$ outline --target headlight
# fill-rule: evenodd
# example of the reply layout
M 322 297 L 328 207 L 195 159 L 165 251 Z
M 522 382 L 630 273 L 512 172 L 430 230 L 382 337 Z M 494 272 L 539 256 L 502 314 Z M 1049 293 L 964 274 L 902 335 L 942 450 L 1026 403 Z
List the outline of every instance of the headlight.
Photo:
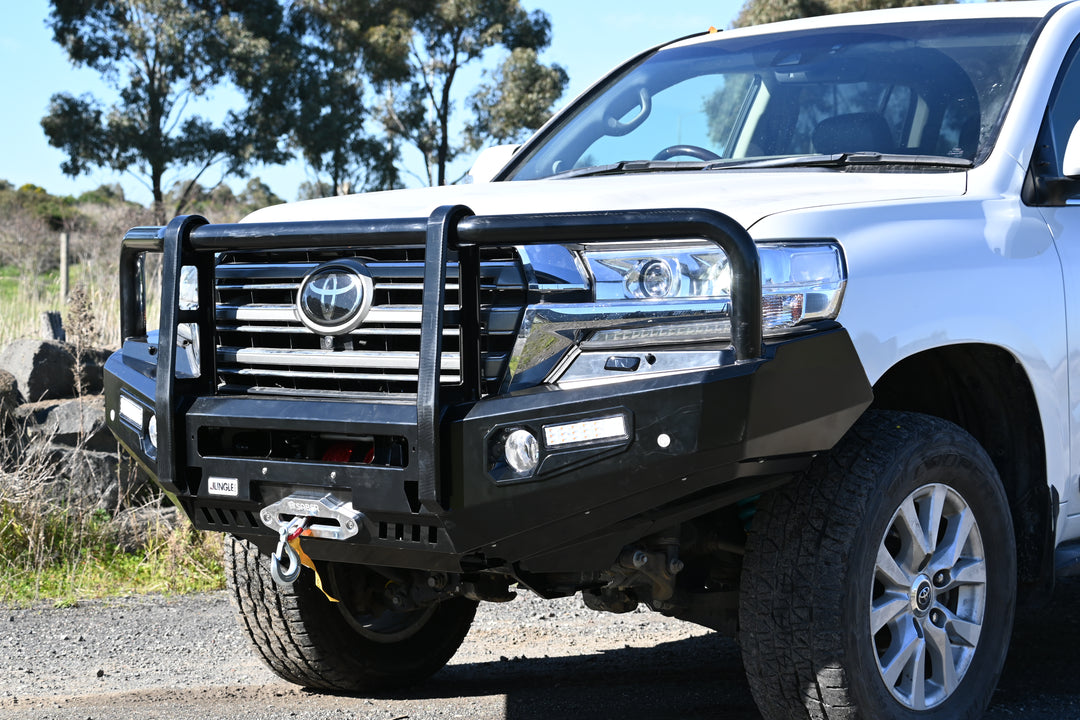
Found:
M 637 250 L 589 251 L 585 253 L 594 279 L 596 301 L 635 299 L 658 300 L 680 298 L 712 298 L 724 296 L 729 292 L 730 272 L 726 255 L 717 248 L 696 246 L 688 248 L 659 248 L 654 252 Z
M 758 246 L 762 270 L 763 322 L 766 334 L 782 332 L 803 323 L 835 318 L 839 312 L 846 281 L 846 275 L 841 250 L 837 244 L 783 244 Z
M 657 317 L 633 327 L 596 331 L 585 344 L 595 347 L 644 342 L 669 342 L 726 339 L 730 337 L 730 310 L 731 268 L 725 253 L 714 246 L 693 245 L 680 247 L 661 246 L 618 250 L 586 250 L 584 254 L 594 280 L 595 297 L 598 302 L 622 302 L 636 300 L 656 305 Z M 846 280 L 842 251 L 836 243 L 774 243 L 758 245 L 762 277 L 763 330 L 766 335 L 780 335 L 808 322 L 835 318 L 839 311 Z M 665 301 L 701 300 L 702 316 L 700 321 L 668 323 L 661 320 Z

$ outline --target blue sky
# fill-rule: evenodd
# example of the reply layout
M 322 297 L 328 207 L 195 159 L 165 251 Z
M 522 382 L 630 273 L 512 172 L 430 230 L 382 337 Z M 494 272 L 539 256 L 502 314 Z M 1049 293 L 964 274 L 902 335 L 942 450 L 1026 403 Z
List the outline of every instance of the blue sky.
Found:
M 121 182 L 129 199 L 148 204 L 151 193 L 132 176 L 101 170 L 72 179 L 63 175 L 59 167 L 65 156 L 48 144 L 39 123 L 51 95 L 58 92 L 90 93 L 107 102 L 115 96 L 92 70 L 72 67 L 44 24 L 49 10 L 48 0 L 4 0 L 0 20 L 0 123 L 4 142 L 0 158 L 0 178 L 18 185 L 31 182 L 55 194 L 78 194 L 106 183 Z M 741 0 L 675 0 L 662 4 L 645 0 L 521 0 L 526 9 L 544 9 L 553 21 L 553 43 L 541 58 L 546 62 L 557 62 L 569 71 L 570 85 L 561 102 L 571 99 L 612 67 L 641 49 L 681 36 L 708 29 L 709 25 L 728 27 L 741 5 Z M 300 161 L 283 166 L 251 168 L 279 195 L 288 200 L 295 199 L 298 184 L 311 178 Z M 229 94 L 221 91 L 208 107 L 208 116 L 229 103 Z M 480 75 L 475 73 L 454 84 L 463 96 Z M 422 175 L 417 158 L 405 156 L 406 168 Z M 463 159 L 451 177 L 466 171 L 471 160 Z M 420 185 L 418 180 L 406 176 L 407 185 Z M 229 180 L 234 187 L 241 187 L 244 181 Z

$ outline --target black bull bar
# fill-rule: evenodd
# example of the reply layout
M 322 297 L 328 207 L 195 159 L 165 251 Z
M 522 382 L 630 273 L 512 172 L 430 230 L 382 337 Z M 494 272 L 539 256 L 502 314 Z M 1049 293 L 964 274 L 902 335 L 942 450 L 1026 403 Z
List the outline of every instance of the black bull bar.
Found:
M 162 253 L 162 284 L 155 396 L 157 427 L 157 481 L 170 493 L 184 492 L 184 480 L 178 476 L 177 457 L 186 458 L 185 435 L 178 422 L 197 397 L 215 394 L 216 370 L 213 275 L 216 252 L 334 247 L 425 246 L 425 266 L 416 413 L 416 462 L 420 501 L 425 512 L 440 516 L 446 512 L 445 498 L 441 497 L 439 420 L 445 403 L 478 399 L 480 372 L 480 247 L 493 246 L 624 242 L 630 240 L 704 239 L 725 251 L 732 268 L 731 309 L 732 342 L 737 363 L 751 362 L 762 356 L 762 305 L 758 251 L 746 230 L 729 216 L 704 209 L 658 209 L 605 212 L 475 216 L 467 206 L 442 206 L 423 219 L 344 220 L 273 223 L 211 224 L 201 216 L 178 216 L 164 228 L 135 228 L 123 241 L 120 266 L 121 331 L 124 339 L 146 337 L 143 254 Z M 454 253 L 459 261 L 461 318 L 461 390 L 440 388 L 438 367 L 442 349 L 446 265 Z M 177 328 L 182 323 L 196 323 L 199 329 L 200 365 L 197 378 L 176 378 Z M 195 266 L 199 279 L 198 310 L 179 309 L 180 271 L 182 266 Z

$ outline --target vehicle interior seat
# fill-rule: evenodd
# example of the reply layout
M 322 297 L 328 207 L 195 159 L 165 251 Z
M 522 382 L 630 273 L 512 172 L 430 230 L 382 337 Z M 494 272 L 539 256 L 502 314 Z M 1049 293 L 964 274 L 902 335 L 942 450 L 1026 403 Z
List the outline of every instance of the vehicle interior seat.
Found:
M 882 115 L 872 112 L 859 112 L 839 115 L 825 119 L 819 123 L 812 133 L 812 141 L 815 152 L 823 154 L 834 154 L 866 151 L 870 152 L 891 153 L 896 151 L 896 143 L 888 123 Z

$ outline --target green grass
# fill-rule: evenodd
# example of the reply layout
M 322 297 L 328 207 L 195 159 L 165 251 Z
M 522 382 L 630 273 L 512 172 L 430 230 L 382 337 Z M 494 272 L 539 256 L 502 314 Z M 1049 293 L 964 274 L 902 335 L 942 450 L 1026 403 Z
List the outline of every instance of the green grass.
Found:
M 70 606 L 87 599 L 155 593 L 176 594 L 216 590 L 225 587 L 220 555 L 220 536 L 200 533 L 206 537 L 202 542 L 188 543 L 183 555 L 177 558 L 164 542 L 141 553 L 124 553 L 113 548 L 83 549 L 74 557 L 47 566 L 41 570 L 16 572 L 7 577 L 0 573 L 0 603 L 18 605 L 47 601 L 59 606 Z
M 196 531 L 185 520 L 175 529 L 156 532 L 141 551 L 132 553 L 119 550 L 111 538 L 105 513 L 98 512 L 80 515 L 60 507 L 45 507 L 37 501 L 0 499 L 0 605 L 21 605 L 47 601 L 59 606 L 69 606 L 86 599 L 150 593 L 176 594 L 221 589 L 224 585 L 220 535 Z

